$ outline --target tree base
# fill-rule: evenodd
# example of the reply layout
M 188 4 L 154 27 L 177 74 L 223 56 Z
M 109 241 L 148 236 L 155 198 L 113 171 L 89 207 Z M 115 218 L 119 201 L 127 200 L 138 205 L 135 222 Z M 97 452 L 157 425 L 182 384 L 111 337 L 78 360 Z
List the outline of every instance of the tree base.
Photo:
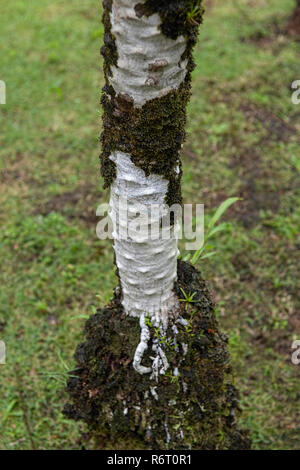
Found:
M 191 302 L 181 302 L 181 317 L 187 320 L 187 325 L 176 323 L 176 338 L 174 334 L 175 320 L 170 321 L 167 332 L 160 340 L 170 365 L 165 375 L 160 375 L 158 382 L 150 378 L 150 374 L 140 375 L 134 370 L 132 362 L 136 348 L 140 341 L 140 328 L 138 319 L 126 315 L 121 304 L 120 291 L 118 287 L 111 304 L 90 317 L 85 326 L 86 341 L 78 345 L 75 356 L 78 368 L 71 371 L 67 386 L 71 401 L 64 407 L 64 413 L 68 418 L 86 421 L 94 447 L 100 449 L 152 449 L 249 449 L 250 441 L 246 432 L 238 429 L 236 419 L 239 412 L 237 392 L 232 383 L 226 336 L 218 330 L 213 304 L 205 283 L 196 269 L 187 263 L 178 261 L 178 280 L 174 289 L 180 300 L 184 293 L 189 294 L 195 293 Z M 152 367 L 150 342 L 157 334 L 157 329 L 150 327 L 149 347 L 143 359 L 143 365 Z M 176 344 L 170 342 L 167 338 L 173 338 Z

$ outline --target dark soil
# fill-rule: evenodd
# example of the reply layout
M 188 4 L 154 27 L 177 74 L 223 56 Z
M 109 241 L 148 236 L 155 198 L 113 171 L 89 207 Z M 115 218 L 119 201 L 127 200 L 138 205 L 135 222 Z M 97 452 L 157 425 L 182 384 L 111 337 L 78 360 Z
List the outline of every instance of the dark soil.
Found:
M 247 43 L 252 43 L 260 47 L 269 47 L 278 46 L 278 38 L 284 38 L 288 39 L 291 38 L 295 40 L 300 40 L 300 3 L 295 8 L 287 23 L 285 24 L 280 24 L 277 18 L 273 18 L 270 22 L 265 24 L 265 26 L 258 30 L 254 32 L 249 36 L 245 36 L 241 37 L 241 41 Z
M 280 207 L 280 197 L 278 193 L 270 189 L 272 177 L 267 171 L 261 167 L 260 152 L 255 148 L 251 147 L 243 153 L 233 159 L 231 166 L 238 170 L 241 185 L 239 195 L 242 199 L 237 207 L 232 207 L 226 216 L 231 217 L 236 217 L 246 228 L 250 228 L 257 224 L 260 220 L 260 210 L 270 210 L 274 212 Z
M 296 6 L 287 26 L 287 30 L 290 35 L 295 37 L 298 39 L 300 39 L 300 4 L 298 0 L 297 5 L 297 6 Z
M 97 203 L 100 199 L 101 193 L 97 190 L 88 185 L 83 185 L 76 188 L 75 190 L 56 195 L 50 199 L 42 203 L 34 210 L 34 214 L 46 215 L 52 212 L 56 212 L 60 213 L 70 220 L 78 219 L 78 218 L 84 221 L 89 225 L 95 226 L 99 219 L 96 215 Z
M 242 199 L 239 204 L 230 208 L 227 215 L 229 218 L 233 216 L 237 218 L 246 228 L 250 228 L 256 225 L 261 219 L 260 214 L 261 211 L 269 210 L 275 213 L 280 208 L 280 197 L 283 188 L 276 190 L 274 188 L 274 176 L 271 168 L 264 167 L 262 156 L 265 146 L 272 142 L 288 142 L 291 137 L 296 134 L 296 129 L 290 124 L 286 122 L 280 117 L 268 110 L 252 103 L 248 105 L 243 105 L 241 109 L 250 123 L 262 126 L 265 135 L 254 145 L 244 150 L 241 154 L 234 156 L 231 163 L 231 167 L 237 169 L 241 183 L 239 195 Z
M 245 115 L 247 119 L 253 122 L 259 122 L 266 132 L 266 135 L 264 141 L 267 142 L 270 140 L 287 142 L 289 137 L 292 135 L 297 135 L 297 131 L 295 127 L 290 124 L 286 122 L 279 116 L 262 106 L 259 106 L 253 103 L 243 105 L 241 109 Z

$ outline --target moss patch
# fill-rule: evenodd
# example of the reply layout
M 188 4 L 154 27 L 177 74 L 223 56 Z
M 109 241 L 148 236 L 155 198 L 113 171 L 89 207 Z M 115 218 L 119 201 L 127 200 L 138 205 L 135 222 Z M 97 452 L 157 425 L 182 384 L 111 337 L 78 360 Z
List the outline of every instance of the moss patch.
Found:
M 179 152 L 185 137 L 186 107 L 190 94 L 190 80 L 189 76 L 179 88 L 160 98 L 156 98 L 149 101 L 141 108 L 135 108 L 129 97 L 116 95 L 110 87 L 106 87 L 102 96 L 102 102 L 105 112 L 103 120 L 104 128 L 101 139 L 103 144 L 102 163 L 102 173 L 107 187 L 111 184 L 115 176 L 115 170 L 112 165 L 109 157 L 113 151 L 119 150 L 130 154 L 133 162 L 145 171 L 147 176 L 151 173 L 156 173 L 165 177 L 169 182 L 169 187 L 166 199 L 168 204 L 181 203 L 180 180 L 181 174 L 174 171 L 178 164 L 180 168 Z
M 187 41 L 187 46 L 183 58 L 188 58 L 188 70 L 191 71 L 194 69 L 194 62 L 192 56 L 192 50 L 197 41 L 198 29 L 203 20 L 204 9 L 202 6 L 202 0 L 148 0 L 144 3 L 140 3 L 136 5 L 135 9 L 138 17 L 147 16 L 157 13 L 160 15 L 162 22 L 160 27 L 163 34 L 171 39 L 175 40 L 181 35 L 185 37 Z
M 135 10 L 138 17 L 149 16 L 155 13 L 158 13 L 162 19 L 161 30 L 166 36 L 172 39 L 177 39 L 181 34 L 189 38 L 193 37 L 195 40 L 197 35 L 197 28 L 202 22 L 203 14 L 204 10 L 202 6 L 202 0 L 148 0 L 144 3 L 139 3 L 135 6 Z
M 100 50 L 100 52 L 103 57 L 103 68 L 106 85 L 102 88 L 103 97 L 108 88 L 109 78 L 112 74 L 111 69 L 112 65 L 117 66 L 118 56 L 115 38 L 111 30 L 112 27 L 110 18 L 110 14 L 112 10 L 112 0 L 103 0 L 103 9 L 102 22 L 104 26 L 104 43 Z M 104 147 L 103 152 L 103 161 L 104 161 L 101 172 L 104 177 L 105 182 L 103 187 L 108 187 L 116 176 L 116 171 L 115 164 L 107 158 L 106 160 L 104 155 L 107 155 L 107 151 Z M 105 126 L 106 117 L 104 113 L 103 120 L 103 126 Z
M 113 65 L 117 66 L 118 54 L 114 36 L 111 31 L 111 27 L 112 27 L 110 18 L 110 14 L 112 9 L 112 0 L 103 0 L 103 11 L 102 22 L 104 26 L 105 30 L 104 39 L 104 45 L 102 46 L 100 51 L 104 59 L 104 72 L 106 80 L 111 74 L 111 66 Z
M 214 312 L 214 307 L 207 289 L 199 273 L 187 263 L 179 262 L 178 269 L 178 281 L 175 288 L 178 295 L 181 289 L 195 292 L 193 307 L 193 314 L 182 305 L 182 314 L 188 321 L 188 327 L 176 325 L 179 331 L 176 337 L 178 345 L 187 344 L 187 351 L 185 355 L 182 347 L 177 351 L 171 347 L 166 346 L 165 351 L 171 366 L 166 375 L 161 377 L 158 383 L 151 381 L 149 375 L 138 375 L 131 364 L 140 336 L 139 323 L 137 319 L 126 316 L 120 303 L 119 288 L 110 306 L 100 310 L 87 321 L 85 329 L 86 341 L 78 346 L 75 356 L 78 368 L 72 372 L 68 384 L 70 403 L 66 405 L 64 412 L 67 417 L 87 422 L 94 445 L 98 448 L 129 449 L 219 449 L 234 449 L 249 448 L 250 442 L 246 435 L 237 428 L 236 419 L 239 412 L 237 392 L 230 380 L 231 372 L 227 348 L 227 338 L 219 331 Z M 143 363 L 150 366 L 151 362 L 146 353 Z M 179 375 L 175 376 L 172 371 L 178 365 Z M 154 385 L 158 400 L 150 391 Z M 167 334 L 171 334 L 171 321 Z M 151 355 L 150 343 L 147 352 Z

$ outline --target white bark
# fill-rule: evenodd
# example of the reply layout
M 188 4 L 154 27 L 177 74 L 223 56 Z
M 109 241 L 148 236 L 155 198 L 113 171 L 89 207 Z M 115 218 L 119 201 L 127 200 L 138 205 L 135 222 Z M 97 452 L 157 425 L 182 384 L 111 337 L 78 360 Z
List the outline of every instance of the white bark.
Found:
M 124 309 L 128 315 L 140 318 L 141 338 L 134 357 L 134 368 L 141 373 L 151 372 L 157 378 L 158 373 L 164 373 L 168 366 L 166 358 L 159 344 L 153 344 L 154 355 L 152 369 L 144 367 L 141 363 L 149 338 L 148 328 L 145 324 L 145 317 L 149 316 L 154 326 L 162 326 L 166 330 L 168 315 L 178 308 L 177 301 L 172 289 L 177 276 L 177 259 L 178 251 L 176 234 L 173 227 L 168 227 L 171 238 L 151 240 L 135 230 L 124 239 L 120 234 L 134 219 L 141 203 L 149 210 L 155 204 L 162 208 L 157 215 L 152 217 L 148 225 L 148 233 L 156 227 L 162 216 L 168 209 L 164 201 L 168 188 L 168 181 L 159 175 L 153 174 L 146 176 L 143 170 L 134 165 L 129 154 L 116 150 L 109 158 L 116 164 L 116 178 L 111 187 L 110 207 L 114 228 L 114 246 L 122 289 Z M 161 20 L 158 14 L 140 18 L 136 16 L 134 6 L 142 1 L 124 0 L 113 0 L 111 15 L 111 30 L 116 42 L 118 57 L 117 67 L 111 66 L 112 75 L 109 80 L 116 93 L 130 96 L 135 107 L 141 107 L 149 100 L 163 96 L 173 89 L 177 89 L 184 80 L 187 72 L 187 60 L 181 61 L 181 57 L 186 47 L 186 40 L 182 35 L 175 40 L 167 38 L 159 29 Z
M 110 212 L 114 228 L 113 232 L 116 261 L 121 282 L 123 297 L 123 305 L 127 313 L 132 316 L 138 317 L 142 315 L 149 316 L 154 324 L 158 325 L 160 321 L 176 303 L 175 296 L 172 290 L 176 278 L 177 258 L 178 253 L 176 233 L 176 228 L 171 226 L 165 227 L 171 236 L 167 239 L 150 239 L 151 230 L 157 236 L 157 227 L 162 215 L 168 213 L 168 206 L 164 203 L 164 198 L 167 191 L 168 183 L 162 176 L 153 174 L 146 177 L 144 171 L 133 164 L 129 155 L 122 152 L 114 152 L 111 158 L 115 163 L 117 168 L 117 176 L 111 187 Z M 141 230 L 138 225 L 135 230 L 133 223 L 142 208 L 148 210 L 149 217 L 148 222 Z M 161 209 L 153 214 L 153 205 Z

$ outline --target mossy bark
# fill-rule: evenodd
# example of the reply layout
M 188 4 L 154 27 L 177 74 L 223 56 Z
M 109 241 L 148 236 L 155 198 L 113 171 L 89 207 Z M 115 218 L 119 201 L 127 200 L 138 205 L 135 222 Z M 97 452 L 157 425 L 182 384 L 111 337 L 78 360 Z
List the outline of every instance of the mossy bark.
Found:
M 166 37 L 175 40 L 180 36 L 186 37 L 186 48 L 180 60 L 187 60 L 187 71 L 185 79 L 178 89 L 172 91 L 166 95 L 149 101 L 140 108 L 135 107 L 132 96 L 117 94 L 110 83 L 111 67 L 117 65 L 118 54 L 114 36 L 111 31 L 111 23 L 110 16 L 113 0 L 103 0 L 104 9 L 103 20 L 105 28 L 104 46 L 100 49 L 104 59 L 104 70 L 106 83 L 103 89 L 101 102 L 104 110 L 103 119 L 103 131 L 101 137 L 103 151 L 101 157 L 101 171 L 106 187 L 110 186 L 116 175 L 115 164 L 111 161 L 110 156 L 116 149 L 130 154 L 134 163 L 145 171 L 146 175 L 156 173 L 165 177 L 169 182 L 169 190 L 166 197 L 166 202 L 170 205 L 181 202 L 180 177 L 174 175 L 174 169 L 180 162 L 180 151 L 185 138 L 186 107 L 190 97 L 191 87 L 191 73 L 195 66 L 192 55 L 192 50 L 196 42 L 198 29 L 202 21 L 203 10 L 201 6 L 202 0 L 149 0 L 145 3 L 138 3 L 135 7 L 137 17 L 149 16 L 155 13 L 159 14 L 162 20 L 161 27 L 162 32 Z M 149 64 L 149 72 L 156 67 L 162 67 L 162 64 Z

